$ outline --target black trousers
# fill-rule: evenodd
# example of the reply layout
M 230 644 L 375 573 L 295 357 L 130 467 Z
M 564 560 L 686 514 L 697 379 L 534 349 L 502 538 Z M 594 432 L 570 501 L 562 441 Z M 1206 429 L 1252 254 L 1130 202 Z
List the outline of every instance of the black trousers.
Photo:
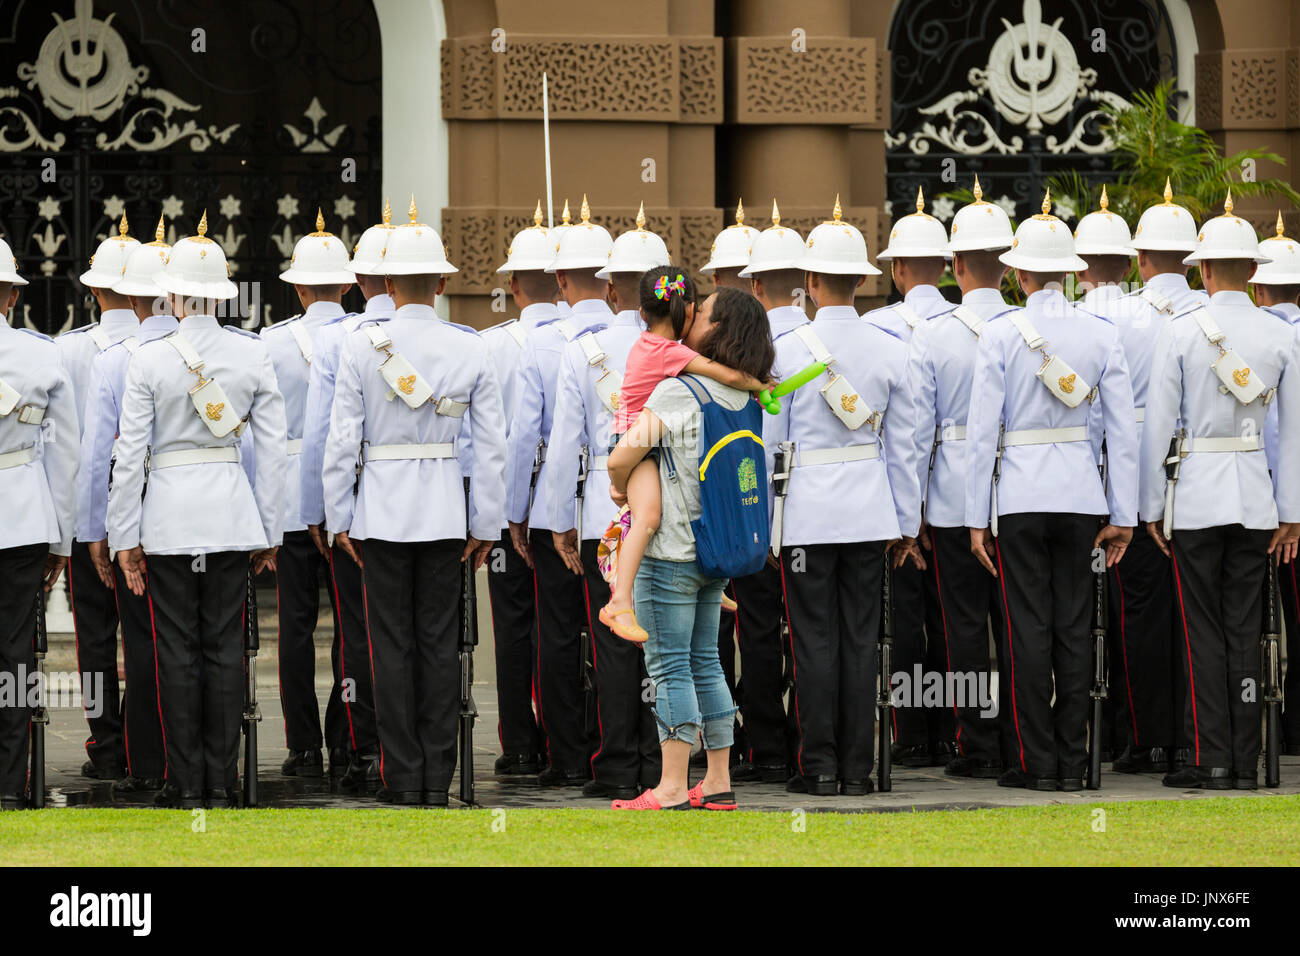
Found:
M 791 640 L 794 681 L 792 701 L 796 716 L 795 772 L 799 774 L 837 776 L 842 779 L 869 778 L 874 765 L 877 647 L 881 618 L 881 585 L 883 578 L 884 542 L 787 546 L 782 549 L 781 572 Z
M 593 778 L 611 785 L 650 788 L 659 784 L 662 762 L 655 721 L 650 704 L 651 695 L 642 646 L 616 637 L 598 618 L 599 609 L 609 601 L 610 592 L 597 564 L 598 541 L 590 540 L 582 543 L 587 624 L 593 643 L 595 725 L 591 763 Z
M 448 790 L 456 767 L 460 694 L 458 650 L 461 613 L 463 539 L 422 542 L 391 542 L 367 538 L 362 544 L 366 616 L 373 670 L 382 782 L 391 791 Z
M 74 540 L 66 572 L 74 622 L 79 672 L 102 691 L 98 717 L 87 716 L 90 733 L 85 745 L 87 755 L 96 766 L 109 771 L 126 766 L 124 732 L 117 667 L 117 638 L 118 616 L 113 591 L 105 587 L 94 568 L 87 544 Z
M 731 584 L 738 607 L 735 617 L 741 664 L 741 675 L 736 699 L 744 725 L 746 746 L 743 758 L 759 767 L 785 767 L 788 759 L 787 718 L 784 702 L 784 655 L 782 646 L 781 623 L 784 614 L 780 570 L 765 564 L 757 574 L 735 579 Z
M 335 692 L 326 710 L 326 738 L 332 746 L 343 746 L 358 754 L 375 754 L 378 748 L 373 683 L 365 616 L 365 602 L 362 571 L 341 548 L 335 546 L 330 549 L 328 572 L 335 618 L 335 637 L 332 657 L 335 664 Z M 334 700 L 340 698 L 342 703 L 341 711 L 346 722 L 330 717 Z M 342 730 L 346 732 L 345 743 L 335 743 Z
M 244 689 L 243 634 L 249 564 L 248 552 L 217 552 L 192 557 L 188 555 L 146 555 L 151 605 L 168 782 L 187 791 L 236 788 Z
M 1114 711 L 1118 743 L 1139 748 L 1157 747 L 1172 748 L 1175 742 L 1174 683 L 1172 679 L 1174 620 L 1173 612 L 1174 596 L 1172 564 L 1142 527 L 1138 528 L 1122 560 L 1109 571 L 1108 617 L 1109 695 L 1117 704 Z
M 1062 513 L 1028 513 L 1002 516 L 997 541 L 997 558 L 1009 644 L 1008 661 L 1013 725 L 1016 732 L 1016 767 L 1031 775 L 1071 778 L 1083 776 L 1087 766 L 1087 729 L 1092 669 L 1091 611 L 1093 602 L 1092 546 L 1101 521 L 1098 516 Z
M 508 530 L 491 550 L 488 562 L 488 588 L 492 613 L 499 722 L 498 729 L 503 755 L 532 756 L 541 752 L 541 739 L 534 707 L 535 693 L 535 663 L 537 659 L 537 626 L 535 581 L 533 573 L 514 548 Z
M 550 765 L 566 773 L 579 774 L 588 772 L 591 753 L 585 726 L 585 708 L 582 684 L 583 656 L 581 637 L 586 615 L 582 580 L 566 567 L 555 549 L 551 531 L 542 529 L 529 532 L 535 569 L 537 602 L 538 643 L 537 672 L 539 695 L 539 721 L 547 747 Z
M 322 578 L 329 584 L 329 567 L 306 530 L 286 533 L 277 557 L 276 578 L 279 631 L 278 641 L 280 693 L 286 728 L 286 746 L 292 751 L 321 749 L 322 741 L 318 703 L 315 687 L 315 648 L 314 635 L 319 615 L 319 595 Z M 338 611 L 332 585 L 328 590 L 336 624 L 332 655 L 333 686 L 327 702 L 325 739 L 329 747 L 350 749 L 351 744 L 342 688 L 342 664 L 339 651 Z
M 736 665 L 738 614 L 722 610 L 719 617 L 718 634 L 718 650 L 725 683 L 734 701 L 738 701 L 744 692 L 745 680 L 742 661 L 742 672 L 738 674 Z M 746 758 L 750 748 L 745 726 L 738 710 L 733 720 L 733 742 L 729 759 L 732 765 Z M 733 581 L 728 581 L 723 590 L 732 600 L 736 600 L 736 593 Z M 699 753 L 698 758 L 703 759 L 703 755 Z
M 136 596 L 128 587 L 120 563 L 113 561 L 113 570 L 116 586 L 114 591 L 117 613 L 121 623 L 125 682 L 121 707 L 123 719 L 126 764 L 129 774 L 145 778 L 160 778 L 164 776 L 166 762 L 158 697 L 158 674 L 148 596 Z
M 34 681 L 35 664 L 33 647 L 36 619 L 36 602 L 49 549 L 44 543 L 0 549 L 0 679 L 16 697 L 0 708 L 0 794 L 24 794 L 27 784 L 30 745 L 28 696 Z
M 1183 718 L 1192 763 L 1200 767 L 1227 768 L 1243 773 L 1256 773 L 1261 741 L 1261 658 L 1259 649 L 1262 591 L 1270 532 L 1235 525 L 1175 532 L 1172 551 L 1179 627 L 1182 631 L 1187 692 Z
M 932 603 L 938 612 L 939 624 L 930 643 L 943 647 L 946 673 L 954 675 L 950 685 L 954 694 L 945 703 L 955 725 L 955 747 L 959 755 L 980 760 L 999 760 L 998 711 L 986 692 L 990 688 L 989 633 L 990 611 L 997 599 L 996 581 L 980 564 L 971 552 L 968 528 L 939 528 L 931 527 L 928 577 L 934 588 Z
M 1297 560 L 1278 567 L 1279 596 L 1285 629 L 1285 650 L 1286 664 L 1283 690 L 1284 695 L 1283 730 L 1284 746 L 1300 746 L 1300 589 L 1298 585 Z
M 948 655 L 943 642 L 943 624 L 932 574 L 918 569 L 909 561 L 894 571 L 895 640 L 892 665 L 896 673 L 903 671 L 914 684 L 917 664 L 923 674 L 944 674 L 948 667 Z M 893 708 L 895 742 L 903 746 L 951 743 L 955 732 L 955 718 L 950 708 L 923 706 L 914 700 Z

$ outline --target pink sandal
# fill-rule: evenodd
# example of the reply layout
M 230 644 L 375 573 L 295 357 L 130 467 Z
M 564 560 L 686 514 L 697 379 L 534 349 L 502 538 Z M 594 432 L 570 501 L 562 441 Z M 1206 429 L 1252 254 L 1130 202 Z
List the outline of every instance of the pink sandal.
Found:
M 739 809 L 734 793 L 730 791 L 709 795 L 703 793 L 703 780 L 687 792 L 690 805 L 693 809 L 701 809 L 719 811 L 727 811 Z
M 617 810 L 688 810 L 693 807 L 689 800 L 680 804 L 664 807 L 660 805 L 654 794 L 652 789 L 647 789 L 637 798 L 630 800 L 612 800 L 610 809 Z

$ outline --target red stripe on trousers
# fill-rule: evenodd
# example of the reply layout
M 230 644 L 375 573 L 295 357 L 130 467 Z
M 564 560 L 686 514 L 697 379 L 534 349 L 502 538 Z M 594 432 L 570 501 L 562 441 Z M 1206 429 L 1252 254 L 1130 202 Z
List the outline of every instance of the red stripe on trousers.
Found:
M 1120 607 L 1121 645 L 1124 667 L 1126 688 L 1129 700 L 1130 712 L 1134 736 L 1134 747 L 1139 746 L 1139 737 L 1129 671 L 1127 656 L 1126 631 L 1126 614 L 1123 590 L 1118 563 L 1115 567 L 1116 589 L 1119 595 Z
M 780 560 L 779 564 L 781 580 L 783 601 L 787 626 L 790 633 L 792 676 L 794 687 L 793 695 L 795 708 L 796 725 L 799 736 L 799 745 L 796 755 L 796 765 L 801 776 L 804 772 L 802 761 L 804 738 L 801 724 L 798 699 L 797 668 L 797 662 L 794 651 L 794 630 L 790 614 L 788 596 L 784 571 L 784 562 Z
M 1011 622 L 1005 584 L 1005 575 L 1001 559 L 1000 546 L 995 543 L 995 550 L 998 562 L 998 574 L 1004 605 L 1004 612 L 1006 620 L 1007 646 L 1010 667 L 1011 695 L 1014 725 L 1016 729 L 1022 772 L 1027 773 L 1027 768 L 1025 763 L 1023 742 L 1018 721 L 1018 713 L 1015 694 L 1014 659 L 1011 637 Z
M 1170 550 L 1179 602 L 1180 616 L 1182 621 L 1188 658 L 1188 668 L 1189 690 L 1192 700 L 1193 724 L 1195 747 L 1195 765 L 1200 766 L 1199 730 L 1194 681 L 1194 675 L 1190 645 L 1190 638 L 1181 585 L 1181 579 L 1175 552 L 1171 546 Z

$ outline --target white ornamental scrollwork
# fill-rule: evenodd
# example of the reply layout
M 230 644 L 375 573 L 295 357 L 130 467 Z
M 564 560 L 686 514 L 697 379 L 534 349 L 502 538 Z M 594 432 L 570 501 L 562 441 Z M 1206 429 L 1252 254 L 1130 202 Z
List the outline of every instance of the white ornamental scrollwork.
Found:
M 34 63 L 18 64 L 17 77 L 26 82 L 27 89 L 38 89 L 45 107 L 58 118 L 66 120 L 85 116 L 101 122 L 124 107 L 127 97 L 137 95 L 152 102 L 137 109 L 125 119 L 120 135 L 112 139 L 103 131 L 96 136 L 97 149 L 155 151 L 187 138 L 192 151 L 205 151 L 214 140 L 225 144 L 240 123 L 219 130 L 214 124 L 203 129 L 193 118 L 173 122 L 173 112 L 197 112 L 200 108 L 163 89 L 142 87 L 149 76 L 148 66 L 133 66 L 124 40 L 112 26 L 113 14 L 100 21 L 94 17 L 92 0 L 74 0 L 75 17 L 66 21 L 57 13 L 52 14 L 56 24 L 45 37 Z M 0 107 L 0 117 L 16 117 L 27 134 L 24 140 L 9 139 L 6 126 L 0 126 L 0 150 L 15 151 L 35 145 L 48 149 L 60 149 L 66 140 L 62 132 L 49 139 L 42 137 L 32 119 L 15 106 Z M 0 99 L 18 94 L 17 88 L 0 88 Z
M 976 155 L 995 150 L 1004 155 L 1021 153 L 1025 142 L 1019 135 L 1002 140 L 988 118 L 973 109 L 959 108 L 987 97 L 1000 117 L 1034 135 L 1065 118 L 1080 101 L 1102 102 L 1123 108 L 1128 102 L 1115 93 L 1093 90 L 1098 77 L 1095 69 L 1081 69 L 1073 47 L 1059 29 L 1061 17 L 1048 26 L 1043 23 L 1040 0 L 1023 0 L 1023 23 L 1013 25 L 1003 18 L 1004 31 L 993 44 L 986 68 L 971 68 L 967 77 L 972 89 L 950 94 L 918 112 L 925 115 L 945 117 L 948 125 L 925 121 L 919 130 L 886 138 L 892 148 L 906 143 L 911 153 L 929 153 L 931 140 L 961 154 Z M 1085 141 L 1089 123 L 1103 115 L 1098 108 L 1083 114 L 1064 141 L 1054 135 L 1043 140 L 1049 152 L 1059 154 L 1074 150 L 1090 153 L 1106 152 L 1111 145 L 1104 135 L 1093 142 Z

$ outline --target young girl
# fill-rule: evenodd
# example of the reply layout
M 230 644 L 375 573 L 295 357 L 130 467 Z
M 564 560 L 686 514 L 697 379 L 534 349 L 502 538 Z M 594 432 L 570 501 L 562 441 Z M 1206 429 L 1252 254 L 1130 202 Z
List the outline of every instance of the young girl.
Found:
M 616 424 L 616 440 L 633 425 L 654 389 L 663 379 L 685 373 L 704 376 L 741 390 L 757 391 L 766 385 L 753 377 L 705 358 L 680 342 L 695 318 L 695 288 L 691 279 L 674 267 L 659 267 L 645 272 L 639 287 L 640 314 L 647 327 L 628 354 Z M 617 550 L 617 574 L 609 603 L 599 611 L 599 619 L 615 634 L 629 641 L 644 642 L 648 634 L 637 622 L 633 604 L 633 587 L 641 559 L 660 522 L 660 486 L 657 456 L 650 454 L 636 467 L 627 482 L 627 500 L 633 521 Z M 724 596 L 724 610 L 736 609 Z

